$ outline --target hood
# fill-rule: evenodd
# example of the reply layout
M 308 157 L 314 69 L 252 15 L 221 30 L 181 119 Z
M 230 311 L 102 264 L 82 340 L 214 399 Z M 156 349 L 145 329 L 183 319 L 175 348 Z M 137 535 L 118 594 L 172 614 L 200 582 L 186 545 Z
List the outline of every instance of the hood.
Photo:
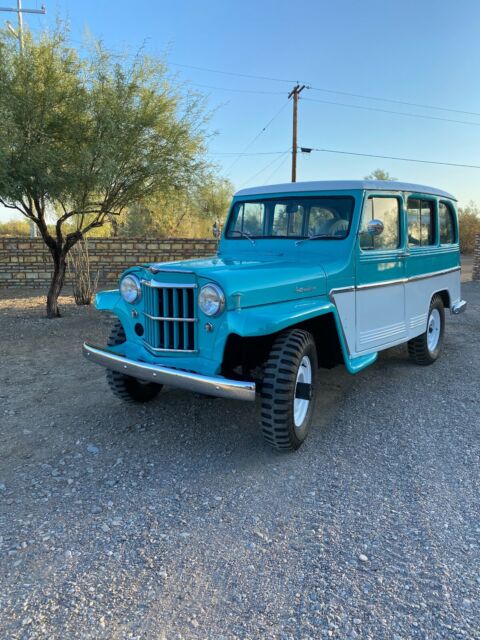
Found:
M 318 296 L 326 293 L 326 276 L 323 268 L 319 263 L 314 264 L 310 261 L 294 261 L 286 256 L 265 256 L 252 258 L 237 259 L 222 257 L 215 257 L 157 264 L 144 265 L 153 272 L 161 271 L 163 279 L 168 271 L 175 273 L 194 273 L 200 281 L 200 286 L 210 281 L 220 284 L 225 293 L 228 309 L 242 308 Z

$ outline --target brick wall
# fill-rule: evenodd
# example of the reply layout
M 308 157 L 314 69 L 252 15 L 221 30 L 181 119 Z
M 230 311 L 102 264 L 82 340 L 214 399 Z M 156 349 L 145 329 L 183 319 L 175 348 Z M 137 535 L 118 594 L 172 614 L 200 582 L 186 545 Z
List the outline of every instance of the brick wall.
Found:
M 475 282 L 475 280 L 480 281 L 480 233 L 476 234 L 476 238 L 475 245 L 474 254 L 473 273 L 472 278 Z
M 184 239 L 180 238 L 148 239 L 143 238 L 131 239 L 110 238 L 104 239 L 88 240 L 88 247 L 92 272 L 99 270 L 101 285 L 114 284 L 122 271 L 129 266 L 149 262 L 160 262 L 213 255 L 216 250 L 216 241 L 212 239 Z M 25 286 L 46 287 L 50 281 L 52 266 L 51 256 L 42 239 L 12 238 L 0 238 L 0 288 Z M 69 284 L 69 274 L 65 283 Z

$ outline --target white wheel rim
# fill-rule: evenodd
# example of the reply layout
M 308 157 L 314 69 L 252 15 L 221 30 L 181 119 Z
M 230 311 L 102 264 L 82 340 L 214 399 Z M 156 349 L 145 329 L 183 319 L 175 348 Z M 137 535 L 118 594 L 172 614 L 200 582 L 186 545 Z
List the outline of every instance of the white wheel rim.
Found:
M 310 400 L 302 399 L 294 397 L 294 424 L 296 429 L 300 429 L 302 426 L 308 412 Z M 300 364 L 297 374 L 295 386 L 295 393 L 297 384 L 300 383 L 311 384 L 312 380 L 312 369 L 310 360 L 308 356 L 304 356 Z
M 430 352 L 434 352 L 438 344 L 440 336 L 441 324 L 441 318 L 438 309 L 433 309 L 430 314 L 428 321 L 427 328 L 427 342 L 428 348 Z

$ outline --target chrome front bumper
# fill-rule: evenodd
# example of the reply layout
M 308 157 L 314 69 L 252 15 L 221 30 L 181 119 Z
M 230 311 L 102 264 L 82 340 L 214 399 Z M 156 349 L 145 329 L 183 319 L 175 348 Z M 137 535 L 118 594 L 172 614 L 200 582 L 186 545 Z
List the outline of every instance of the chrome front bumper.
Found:
M 464 300 L 460 300 L 458 301 L 452 305 L 451 309 L 451 313 L 455 315 L 457 315 L 465 311 L 467 306 L 467 302 Z
M 90 361 L 110 369 L 144 381 L 168 385 L 212 396 L 251 401 L 255 400 L 256 386 L 254 382 L 237 381 L 219 377 L 212 377 L 170 368 L 162 365 L 156 365 L 132 360 L 108 350 L 97 347 L 84 343 L 83 348 L 84 356 Z

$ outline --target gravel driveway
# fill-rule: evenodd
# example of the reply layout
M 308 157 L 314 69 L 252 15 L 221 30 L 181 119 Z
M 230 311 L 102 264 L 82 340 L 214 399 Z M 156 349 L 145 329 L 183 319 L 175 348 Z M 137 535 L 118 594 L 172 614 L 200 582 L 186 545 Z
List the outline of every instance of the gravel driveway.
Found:
M 444 355 L 434 366 L 423 368 L 409 364 L 404 346 L 381 354 L 377 363 L 357 376 L 349 376 L 341 367 L 321 373 L 321 390 L 312 434 L 297 454 L 276 455 L 263 444 L 253 405 L 198 397 L 168 388 L 152 404 L 138 408 L 124 405 L 108 392 L 102 369 L 84 361 L 79 347 L 85 338 L 101 344 L 108 329 L 94 309 L 80 309 L 64 298 L 65 318 L 51 321 L 41 318 L 41 298 L 4 293 L 0 305 L 0 440 L 0 638 L 10 638 L 281 639 L 333 638 L 450 639 L 480 638 L 480 528 L 479 485 L 480 283 L 466 283 L 462 291 L 470 306 L 465 315 L 448 321 Z

